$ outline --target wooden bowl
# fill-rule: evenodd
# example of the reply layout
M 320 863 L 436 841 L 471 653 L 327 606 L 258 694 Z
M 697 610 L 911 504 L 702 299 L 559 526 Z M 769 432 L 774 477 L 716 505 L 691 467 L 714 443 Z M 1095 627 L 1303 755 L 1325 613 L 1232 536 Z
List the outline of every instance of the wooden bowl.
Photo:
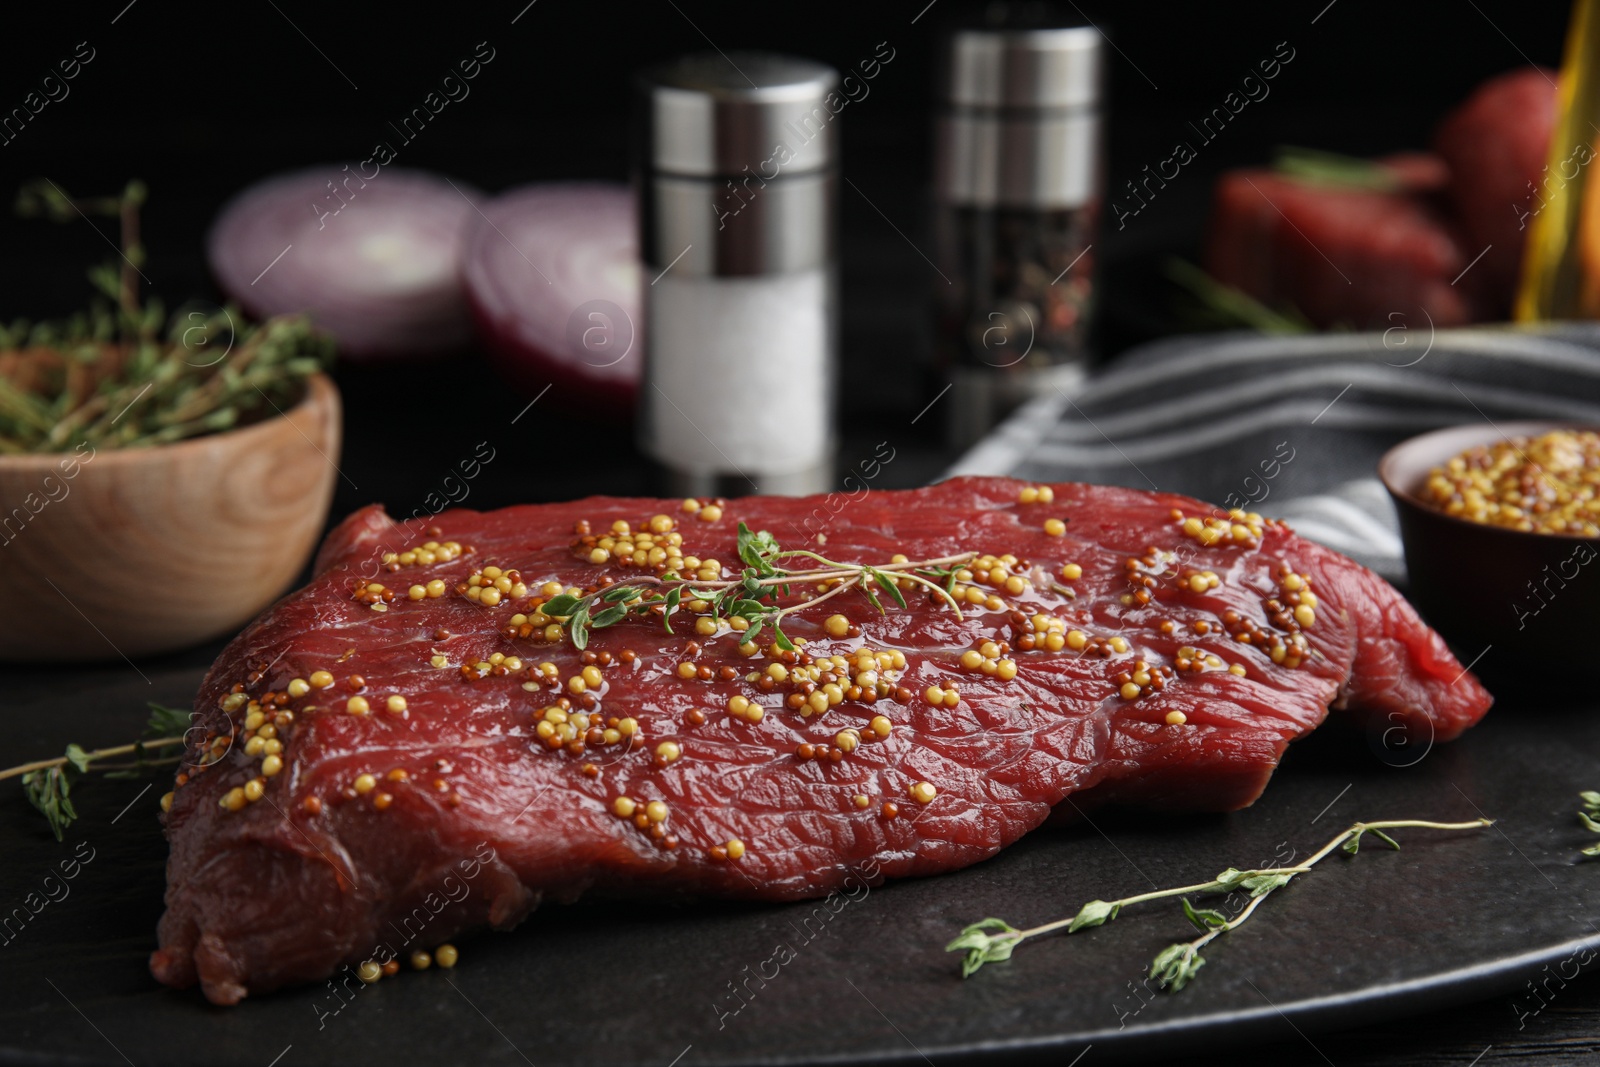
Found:
M 1474 522 L 1447 514 L 1422 500 L 1419 494 L 1431 469 L 1470 448 L 1520 436 L 1537 436 L 1557 429 L 1596 430 L 1561 422 L 1523 421 L 1492 425 L 1480 423 L 1438 430 L 1408 439 L 1384 454 L 1378 472 L 1397 508 L 1409 577 L 1408 595 L 1425 619 L 1451 641 L 1464 662 L 1476 659 L 1475 673 L 1489 681 L 1531 692 L 1557 692 L 1588 684 L 1569 669 L 1592 659 L 1594 620 L 1600 615 L 1600 539 L 1573 535 L 1528 532 Z
M 135 657 L 180 649 L 237 630 L 286 590 L 308 561 L 325 523 L 337 475 L 341 426 L 340 395 L 331 380 L 320 374 L 309 379 L 305 398 L 285 414 L 235 430 L 144 449 L 96 451 L 83 445 L 78 453 L 0 456 L 0 661 L 84 661 Z

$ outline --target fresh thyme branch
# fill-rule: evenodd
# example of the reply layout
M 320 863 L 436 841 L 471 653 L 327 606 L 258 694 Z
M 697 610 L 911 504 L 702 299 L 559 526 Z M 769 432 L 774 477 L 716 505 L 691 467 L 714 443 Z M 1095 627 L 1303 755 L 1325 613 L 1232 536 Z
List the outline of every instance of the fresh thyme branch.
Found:
M 1064 929 L 1070 934 L 1114 920 L 1124 906 L 1180 896 L 1184 914 L 1201 933 L 1193 940 L 1169 945 L 1156 956 L 1148 972 L 1161 988 L 1176 992 L 1194 978 L 1205 962 L 1199 951 L 1213 940 L 1245 923 L 1267 897 L 1338 850 L 1352 856 L 1357 855 L 1363 835 L 1370 834 L 1398 851 L 1399 843 L 1385 831 L 1400 828 L 1447 830 L 1479 829 L 1493 824 L 1491 819 L 1478 819 L 1467 822 L 1449 823 L 1415 820 L 1393 820 L 1355 823 L 1297 866 L 1242 870 L 1229 867 L 1210 881 L 1137 895 L 1113 901 L 1093 900 L 1083 905 L 1076 915 L 1028 929 L 1018 929 L 998 918 L 988 918 L 964 928 L 959 936 L 948 944 L 945 950 L 965 952 L 962 969 L 963 977 L 969 977 L 987 963 L 1006 961 L 1022 941 Z M 1232 920 L 1219 911 L 1193 907 L 1187 896 L 1240 891 L 1249 894 L 1249 902 Z M 1590 827 L 1600 833 L 1600 822 Z
M 629 618 L 660 618 L 667 632 L 672 634 L 671 617 L 684 606 L 719 620 L 744 619 L 748 626 L 740 635 L 741 643 L 753 643 L 764 629 L 770 628 L 777 647 L 788 652 L 796 647 L 781 627 L 786 617 L 858 588 L 880 613 L 888 611 L 878 594 L 883 593 L 902 608 L 907 607 L 900 582 L 922 586 L 961 617 L 961 607 L 951 594 L 958 567 L 976 557 L 975 551 L 926 560 L 878 564 L 842 563 L 808 550 L 784 550 L 768 531 L 752 532 L 742 521 L 738 528 L 737 552 L 746 565 L 740 578 L 705 582 L 682 579 L 674 573 L 628 578 L 582 596 L 563 594 L 551 598 L 539 610 L 563 625 L 575 647 L 585 648 L 590 630 L 609 627 Z M 795 584 L 827 588 L 800 602 L 783 605 L 779 600 L 791 596 Z M 788 569 L 781 561 L 809 558 L 815 565 L 802 569 Z
M 45 816 L 58 841 L 63 839 L 64 831 L 78 816 L 70 798 L 71 789 L 76 781 L 91 770 L 107 772 L 108 778 L 136 778 L 148 769 L 178 762 L 182 756 L 162 756 L 154 759 L 151 754 L 185 744 L 185 733 L 191 726 L 191 713 L 150 702 L 151 715 L 146 728 L 146 739 L 129 744 L 104 749 L 86 750 L 76 744 L 68 744 L 64 756 L 27 763 L 0 771 L 0 780 L 20 776 L 29 802 Z M 131 760 L 104 762 L 131 755 Z

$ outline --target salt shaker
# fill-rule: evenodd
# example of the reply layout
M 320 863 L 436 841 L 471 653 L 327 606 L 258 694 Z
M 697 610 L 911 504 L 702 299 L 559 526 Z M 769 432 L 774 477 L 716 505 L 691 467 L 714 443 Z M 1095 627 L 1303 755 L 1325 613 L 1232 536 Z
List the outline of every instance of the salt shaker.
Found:
M 641 397 L 640 445 L 665 468 L 668 491 L 678 495 L 805 494 L 829 489 L 836 433 L 832 414 L 837 343 L 836 246 L 838 74 L 825 64 L 771 53 L 696 54 L 643 72 L 639 81 L 637 182 L 646 309 L 646 360 Z
M 1018 29 L 990 27 L 955 30 L 948 42 L 937 136 L 935 232 L 942 280 L 936 281 L 939 309 L 937 348 L 941 370 L 953 384 L 950 435 L 958 445 L 970 445 L 1015 406 L 1036 395 L 1070 390 L 1083 379 L 1088 359 L 1086 336 L 1093 286 L 1093 237 L 1103 185 L 1100 104 L 1102 36 L 1093 26 Z

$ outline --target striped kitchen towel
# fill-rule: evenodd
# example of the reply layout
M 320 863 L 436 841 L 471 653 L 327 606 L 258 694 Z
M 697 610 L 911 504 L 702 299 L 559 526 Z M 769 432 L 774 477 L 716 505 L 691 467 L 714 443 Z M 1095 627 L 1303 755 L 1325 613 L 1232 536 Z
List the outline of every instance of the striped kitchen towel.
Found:
M 1184 493 L 1224 506 L 1241 506 L 1286 520 L 1301 534 L 1356 559 L 1394 581 L 1404 581 L 1404 563 L 1393 507 L 1375 473 L 1378 460 L 1392 444 L 1421 432 L 1461 423 L 1553 418 L 1600 426 L 1600 324 L 1565 324 L 1530 329 L 1498 327 L 1420 333 L 1414 330 L 1283 337 L 1230 333 L 1170 339 L 1131 350 L 1072 393 L 1047 394 L 1023 407 L 959 460 L 946 474 L 1004 474 L 1037 481 L 1086 481 Z

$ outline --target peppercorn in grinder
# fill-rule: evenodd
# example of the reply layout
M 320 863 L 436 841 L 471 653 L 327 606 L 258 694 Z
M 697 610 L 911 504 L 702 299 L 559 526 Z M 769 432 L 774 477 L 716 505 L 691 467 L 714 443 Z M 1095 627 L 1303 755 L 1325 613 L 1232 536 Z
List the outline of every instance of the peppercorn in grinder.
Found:
M 1068 395 L 1084 378 L 1088 360 L 1086 336 L 1093 291 L 1093 239 L 1103 185 L 1100 102 L 1103 36 L 1092 26 L 1024 29 L 986 28 L 956 30 L 947 41 L 937 132 L 935 236 L 941 278 L 936 278 L 938 317 L 936 348 L 939 377 L 954 386 L 947 416 L 951 443 L 967 448 L 1024 400 L 1058 391 Z

